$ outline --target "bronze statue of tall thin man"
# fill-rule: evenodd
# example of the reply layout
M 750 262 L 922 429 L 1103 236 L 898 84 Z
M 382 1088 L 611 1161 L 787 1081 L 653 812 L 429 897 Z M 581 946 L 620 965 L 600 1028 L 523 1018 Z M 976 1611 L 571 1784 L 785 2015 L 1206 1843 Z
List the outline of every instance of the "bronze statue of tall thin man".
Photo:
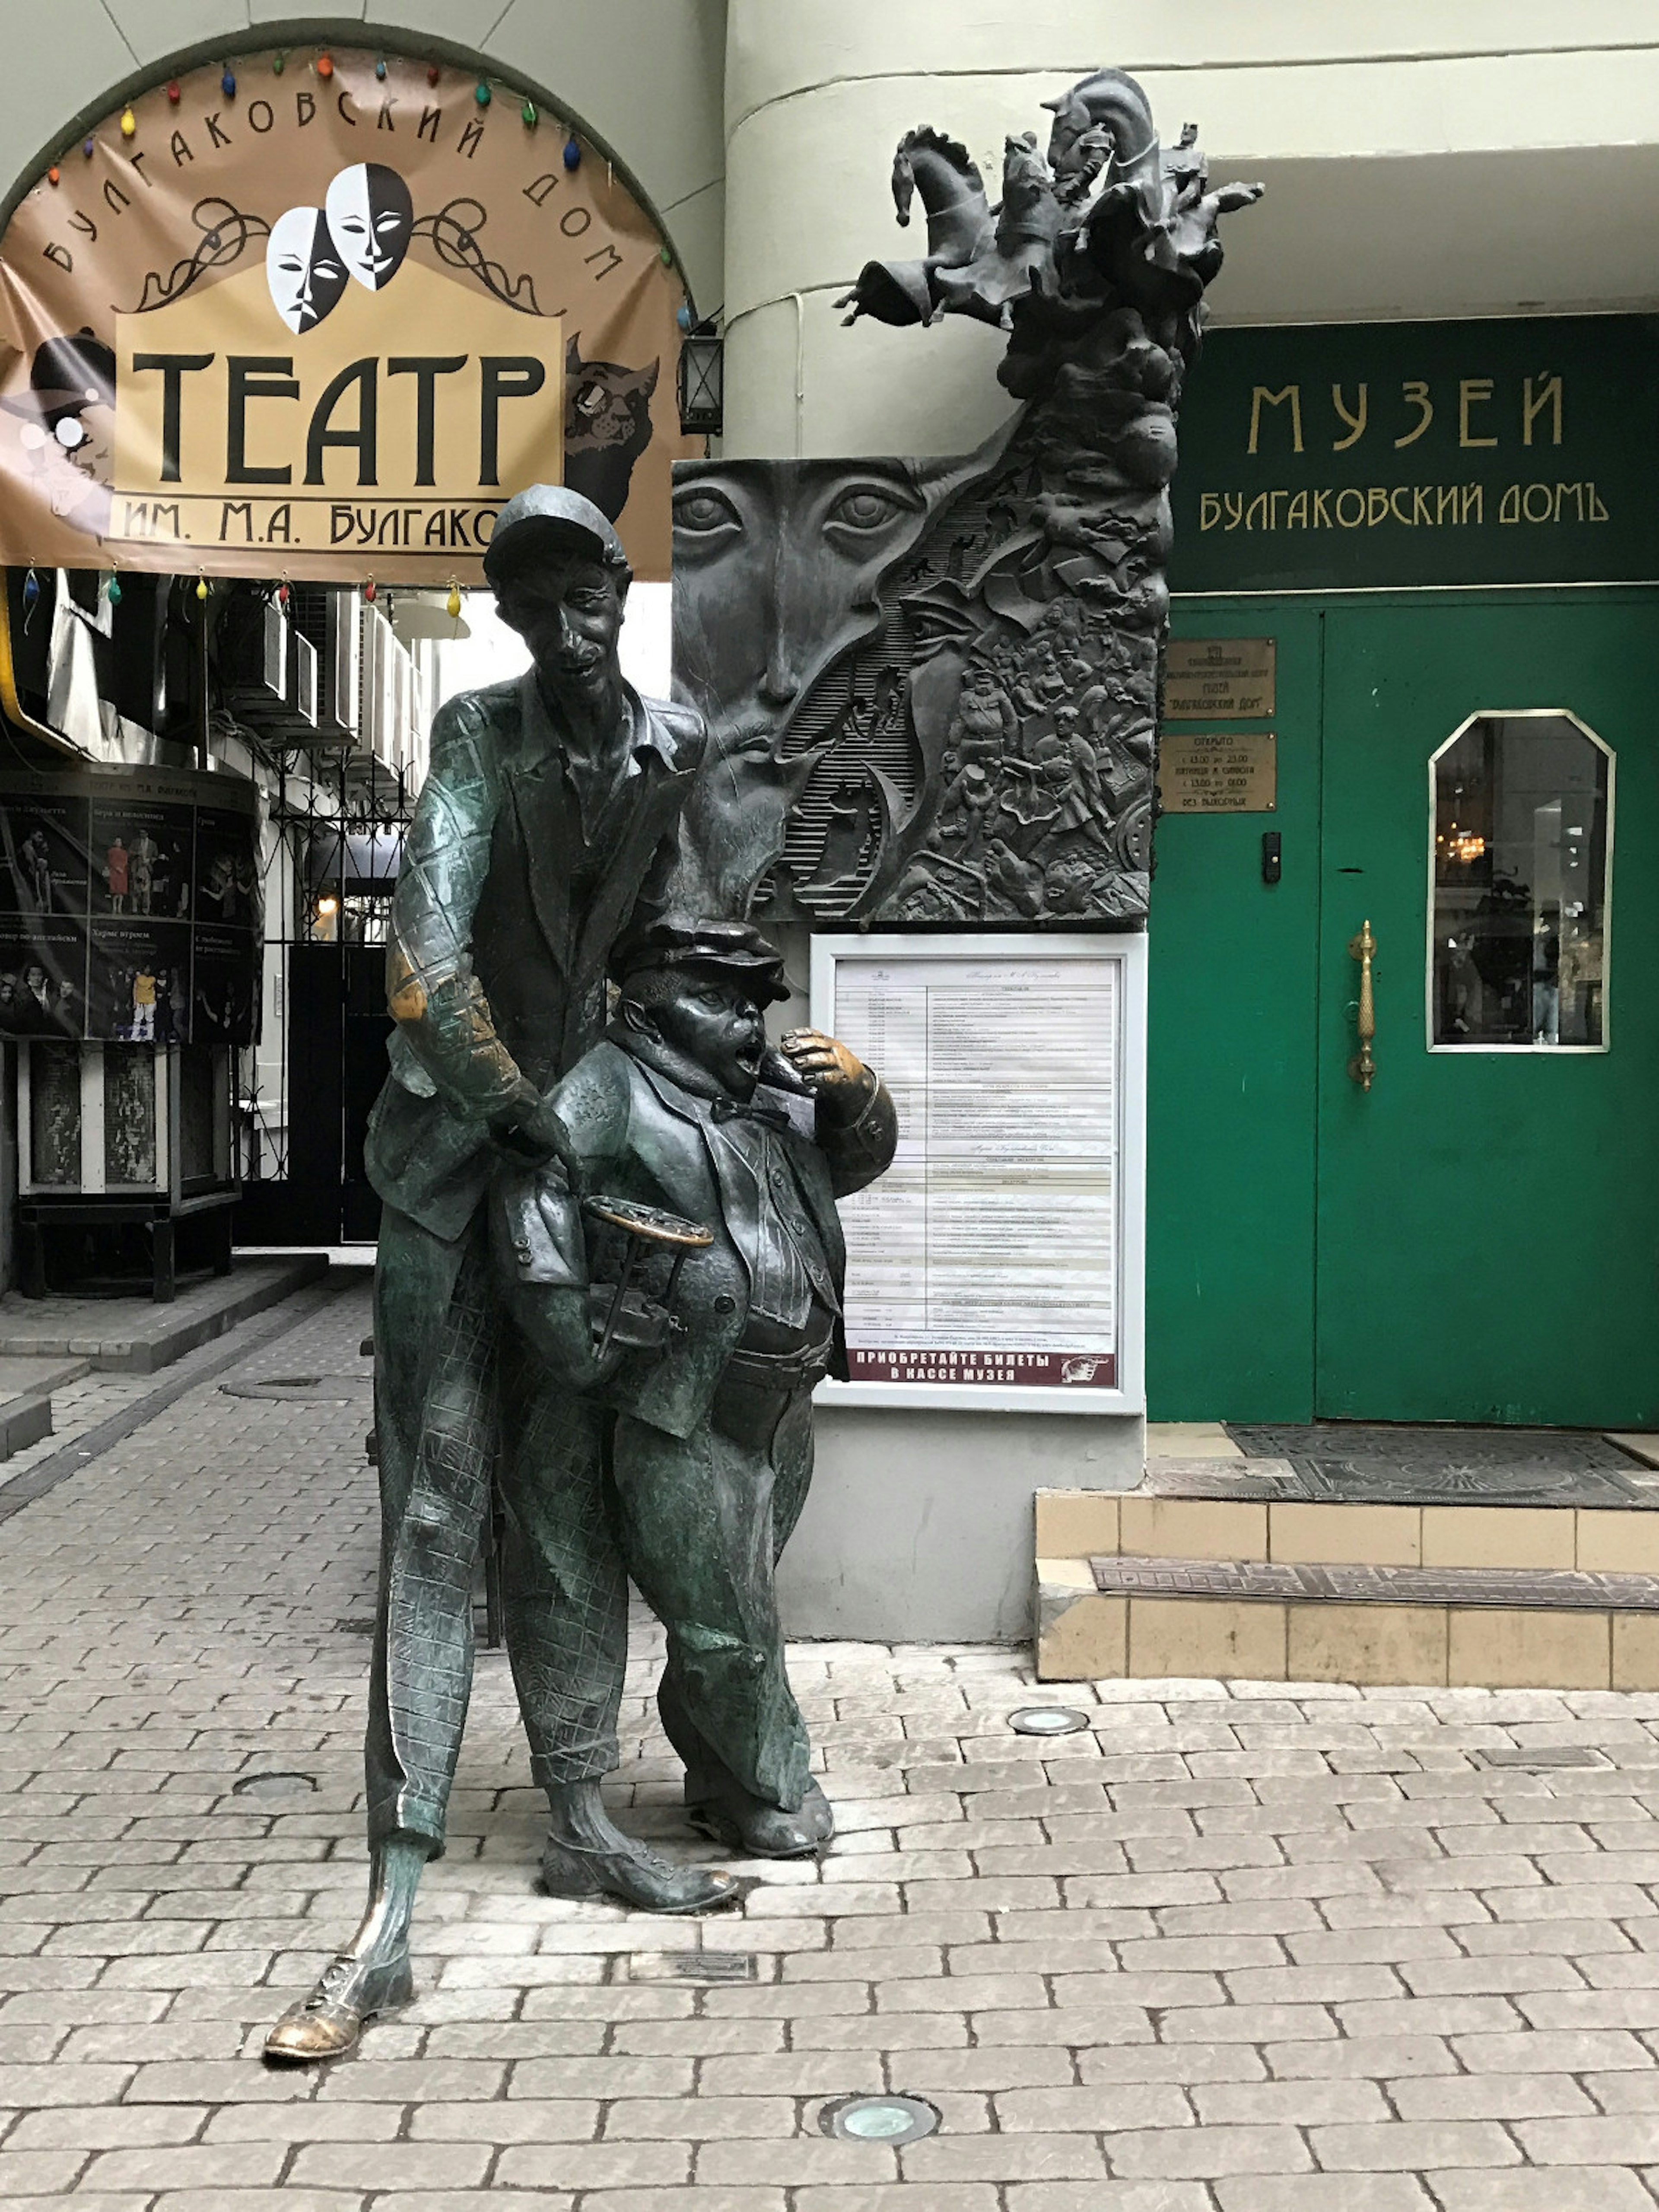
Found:
M 375 1396 L 383 1538 L 366 1752 L 371 1863 L 368 1908 L 349 1945 L 270 2033 L 267 2053 L 295 2061 L 332 2057 L 355 2044 L 365 2018 L 410 1997 L 409 1927 L 421 1869 L 444 1847 L 445 1813 L 469 1699 L 473 1651 L 471 1587 L 493 1479 L 505 1510 L 504 1623 L 537 1782 L 548 1791 L 553 1839 L 592 1887 L 658 1911 L 696 1911 L 736 1894 L 729 1877 L 667 1863 L 615 1827 L 599 1802 L 599 1778 L 615 1765 L 624 1576 L 598 1494 L 565 1495 L 556 1471 L 569 1458 L 555 1436 L 536 1454 L 499 1452 L 498 1328 L 483 1200 L 500 1161 L 545 1162 L 560 1155 L 562 1132 L 544 1097 L 604 1031 L 606 957 L 623 930 L 664 911 L 684 799 L 702 756 L 703 724 L 693 711 L 641 699 L 622 678 L 617 649 L 630 573 L 618 537 L 596 506 L 563 488 L 532 487 L 503 507 L 483 563 L 503 618 L 530 646 L 533 666 L 522 678 L 458 696 L 434 720 L 429 768 L 404 848 L 387 946 L 392 1072 L 369 1123 L 368 1172 L 385 1203 L 374 1291 Z M 590 1625 L 593 1662 L 579 1678 L 541 1662 L 551 1615 Z

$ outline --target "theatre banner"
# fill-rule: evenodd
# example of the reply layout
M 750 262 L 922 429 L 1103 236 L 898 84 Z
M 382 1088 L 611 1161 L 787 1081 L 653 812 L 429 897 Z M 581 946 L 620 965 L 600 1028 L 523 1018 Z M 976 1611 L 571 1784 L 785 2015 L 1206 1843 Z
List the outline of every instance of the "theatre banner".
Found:
M 678 434 L 675 375 L 683 289 L 651 221 L 600 155 L 516 91 L 457 70 L 364 52 L 305 50 L 215 63 L 147 92 L 70 147 L 20 204 L 0 240 L 0 562 L 336 580 L 476 584 L 496 511 L 529 482 L 568 482 L 617 520 L 638 574 L 668 576 L 671 462 L 700 449 Z
M 115 770 L 0 775 L 0 1037 L 52 1036 L 119 1042 L 247 1044 L 258 1041 L 263 913 L 257 792 L 252 785 L 226 775 L 126 767 Z

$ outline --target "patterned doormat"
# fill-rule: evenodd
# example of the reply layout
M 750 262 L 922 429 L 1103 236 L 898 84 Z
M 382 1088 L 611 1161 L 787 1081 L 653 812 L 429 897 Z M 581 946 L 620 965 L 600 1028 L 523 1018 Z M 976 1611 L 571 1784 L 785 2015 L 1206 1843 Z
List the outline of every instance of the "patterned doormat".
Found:
M 1236 1470 L 1233 1494 L 1239 1477 L 1269 1476 L 1248 1462 L 1273 1461 L 1272 1495 L 1328 1502 L 1425 1502 L 1444 1498 L 1474 1503 L 1659 1508 L 1659 1474 L 1595 1432 L 1495 1428 L 1318 1423 L 1295 1426 L 1228 1425 L 1227 1433 L 1245 1454 L 1247 1464 L 1216 1462 Z

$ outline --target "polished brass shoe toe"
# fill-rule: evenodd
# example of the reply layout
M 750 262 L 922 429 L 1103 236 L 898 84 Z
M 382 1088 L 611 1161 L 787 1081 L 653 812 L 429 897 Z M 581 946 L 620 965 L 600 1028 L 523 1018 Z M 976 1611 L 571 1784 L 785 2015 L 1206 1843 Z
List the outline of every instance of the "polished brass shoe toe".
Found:
M 338 2057 L 354 2046 L 359 2039 L 363 2016 L 352 2007 L 307 2000 L 290 2008 L 270 2029 L 264 2046 L 266 2058 L 302 2063 Z
M 307 2063 L 337 2057 L 356 2045 L 364 2023 L 383 2011 L 410 2002 L 414 1990 L 407 1953 L 377 1965 L 368 1965 L 343 1954 L 331 1963 L 309 1996 L 289 2008 L 273 2026 L 264 2045 L 265 2058 L 286 2063 Z

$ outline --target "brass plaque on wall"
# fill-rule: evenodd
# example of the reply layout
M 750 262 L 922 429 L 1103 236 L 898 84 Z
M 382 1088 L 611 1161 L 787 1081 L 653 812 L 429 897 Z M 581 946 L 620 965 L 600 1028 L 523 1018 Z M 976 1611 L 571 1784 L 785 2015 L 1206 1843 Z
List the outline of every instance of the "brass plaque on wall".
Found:
M 1275 713 L 1275 638 L 1249 638 L 1170 641 L 1167 647 L 1164 712 L 1166 720 L 1270 715 Z
M 1162 810 L 1167 813 L 1194 812 L 1271 811 L 1276 808 L 1276 741 L 1274 732 L 1224 733 L 1182 731 L 1165 732 L 1161 742 L 1158 779 Z

